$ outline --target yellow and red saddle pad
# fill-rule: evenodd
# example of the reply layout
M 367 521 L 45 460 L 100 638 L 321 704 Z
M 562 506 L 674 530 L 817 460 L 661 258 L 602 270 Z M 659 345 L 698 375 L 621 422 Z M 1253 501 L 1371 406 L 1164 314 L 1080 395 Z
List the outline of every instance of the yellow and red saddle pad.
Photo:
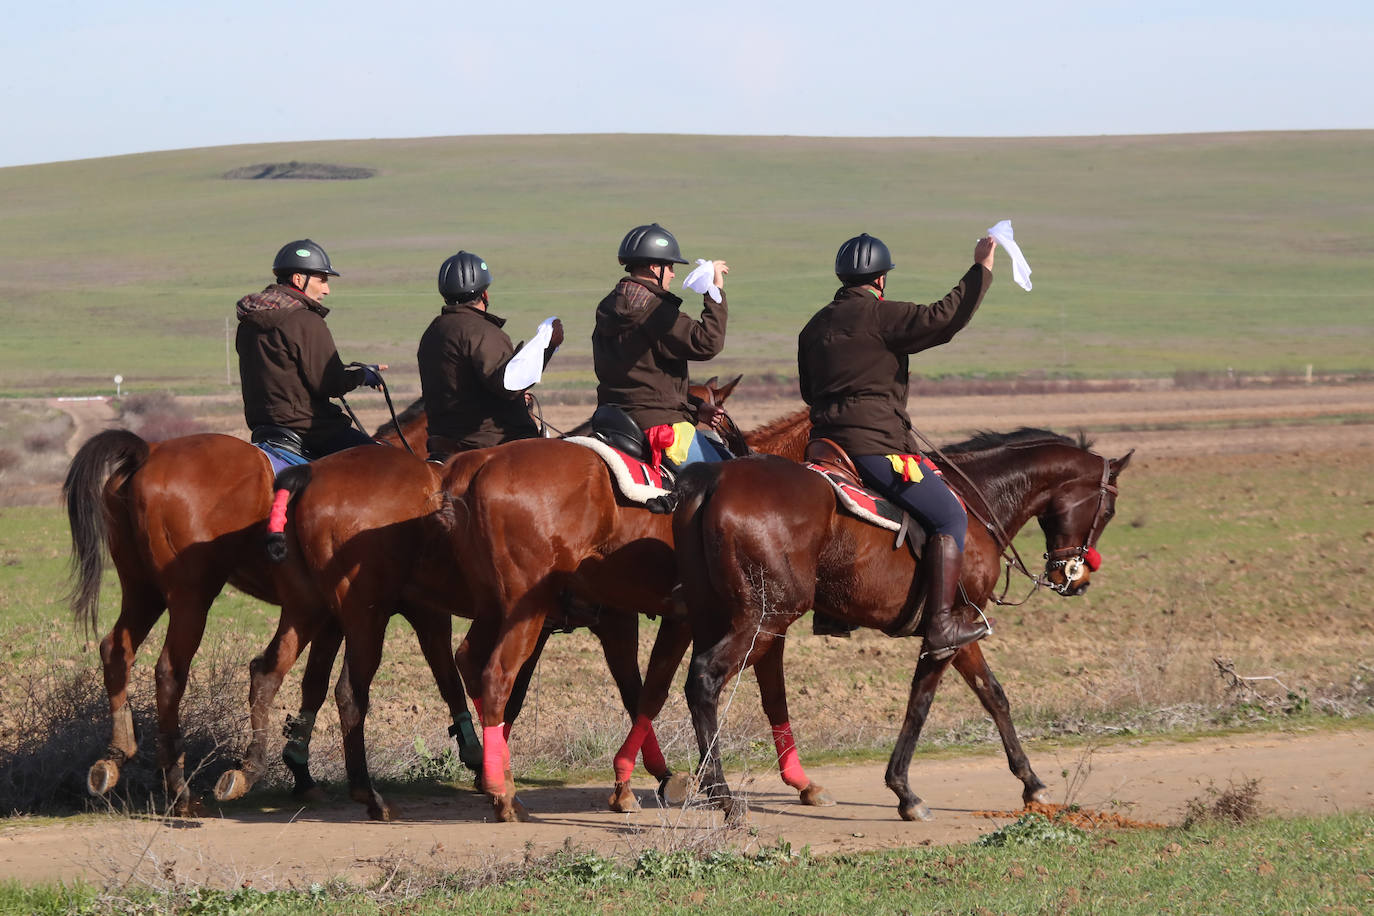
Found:
M 820 465 L 807 462 L 805 467 L 822 475 L 832 486 L 842 507 L 856 517 L 882 528 L 900 532 L 905 513 L 902 508 L 874 491 L 857 486 L 847 479 Z

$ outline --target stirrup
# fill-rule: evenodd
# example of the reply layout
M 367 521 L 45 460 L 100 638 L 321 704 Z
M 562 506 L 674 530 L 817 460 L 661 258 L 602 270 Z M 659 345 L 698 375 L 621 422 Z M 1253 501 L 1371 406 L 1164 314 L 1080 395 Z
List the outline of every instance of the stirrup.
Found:
M 992 622 L 984 613 L 982 609 L 974 606 L 982 620 L 981 624 L 972 625 L 971 630 L 965 630 L 962 635 L 956 636 L 954 644 L 935 648 L 929 647 L 929 637 L 923 637 L 923 645 L 920 658 L 930 655 L 937 660 L 942 660 L 951 656 L 965 646 L 991 635 L 993 631 Z
M 813 634 L 819 636 L 841 638 L 849 638 L 854 630 L 858 629 L 858 625 L 850 624 L 826 614 L 813 611 Z
M 671 515 L 675 511 L 678 501 L 678 492 L 674 489 L 660 496 L 650 497 L 644 504 L 652 514 Z

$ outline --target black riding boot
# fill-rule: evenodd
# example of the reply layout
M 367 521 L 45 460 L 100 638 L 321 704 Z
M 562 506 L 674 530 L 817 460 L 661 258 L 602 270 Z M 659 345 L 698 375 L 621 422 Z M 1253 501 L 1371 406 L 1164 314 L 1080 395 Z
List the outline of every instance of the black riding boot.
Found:
M 970 621 L 954 613 L 962 564 L 962 554 L 954 538 L 948 535 L 937 535 L 927 542 L 923 565 L 927 578 L 923 654 L 933 654 L 938 659 L 947 657 L 963 646 L 986 636 L 991 631 L 982 620 Z

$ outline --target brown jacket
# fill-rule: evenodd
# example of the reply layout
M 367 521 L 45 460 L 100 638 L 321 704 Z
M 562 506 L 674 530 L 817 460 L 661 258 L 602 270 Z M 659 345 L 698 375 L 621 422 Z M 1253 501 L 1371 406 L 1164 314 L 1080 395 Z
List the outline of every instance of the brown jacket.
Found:
M 260 293 L 247 295 L 237 303 L 238 327 L 236 339 L 245 419 L 251 430 L 263 425 L 277 425 L 305 434 L 330 434 L 351 426 L 350 418 L 328 398 L 341 396 L 357 387 L 362 381 L 361 370 L 345 370 L 324 319 L 330 310 L 289 286 L 271 284 Z
M 817 312 L 798 336 L 798 362 L 802 398 L 811 407 L 812 438 L 831 438 L 853 455 L 900 454 L 917 451 L 907 410 L 910 355 L 946 342 L 969 323 L 993 278 L 991 272 L 975 264 L 944 299 L 928 305 L 882 300 L 867 288 L 855 287 L 838 289 L 834 301 Z
M 700 321 L 681 313 L 682 299 L 648 281 L 626 277 L 598 305 L 592 343 L 599 405 L 612 404 L 626 411 L 642 429 L 696 419 L 695 412 L 688 399 L 688 362 L 710 360 L 723 349 L 728 311 L 723 292 L 720 304 L 704 294 Z
M 511 440 L 538 437 L 538 430 L 525 405 L 522 391 L 508 391 L 504 385 L 505 368 L 517 350 L 502 328 L 506 320 L 466 304 L 457 303 L 445 305 L 423 334 L 417 353 L 422 389 L 430 435 L 450 440 L 460 449 L 484 448 Z

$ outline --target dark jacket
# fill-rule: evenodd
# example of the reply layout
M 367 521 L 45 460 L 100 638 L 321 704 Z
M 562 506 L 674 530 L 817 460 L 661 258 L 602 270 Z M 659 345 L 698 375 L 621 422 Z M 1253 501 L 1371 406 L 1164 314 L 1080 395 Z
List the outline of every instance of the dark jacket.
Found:
M 291 287 L 273 283 L 260 293 L 247 295 L 237 303 L 238 326 L 236 339 L 245 419 L 251 430 L 264 425 L 274 425 L 313 435 L 333 434 L 351 426 L 351 421 L 341 408 L 328 400 L 354 390 L 362 380 L 361 370 L 345 370 L 324 319 L 330 310 Z
M 928 305 L 881 300 L 869 288 L 855 287 L 838 289 L 834 301 L 817 312 L 798 336 L 798 363 L 802 398 L 811 407 L 812 438 L 829 438 L 854 455 L 914 453 L 916 449 L 907 408 L 910 355 L 946 342 L 969 323 L 993 278 L 991 272 L 975 264 L 944 299 Z
M 522 391 L 508 391 L 503 384 L 506 366 L 517 350 L 502 328 L 506 320 L 466 304 L 446 304 L 422 335 L 417 354 L 422 390 L 431 436 L 451 440 L 460 450 L 493 446 L 509 440 L 538 437 L 538 429 L 526 407 Z
M 682 299 L 648 281 L 626 277 L 598 305 L 592 343 L 599 405 L 612 404 L 626 411 L 642 429 L 696 419 L 695 412 L 688 399 L 688 362 L 708 360 L 719 354 L 724 344 L 728 311 L 723 291 L 720 304 L 703 294 L 703 310 L 699 321 L 681 313 Z

